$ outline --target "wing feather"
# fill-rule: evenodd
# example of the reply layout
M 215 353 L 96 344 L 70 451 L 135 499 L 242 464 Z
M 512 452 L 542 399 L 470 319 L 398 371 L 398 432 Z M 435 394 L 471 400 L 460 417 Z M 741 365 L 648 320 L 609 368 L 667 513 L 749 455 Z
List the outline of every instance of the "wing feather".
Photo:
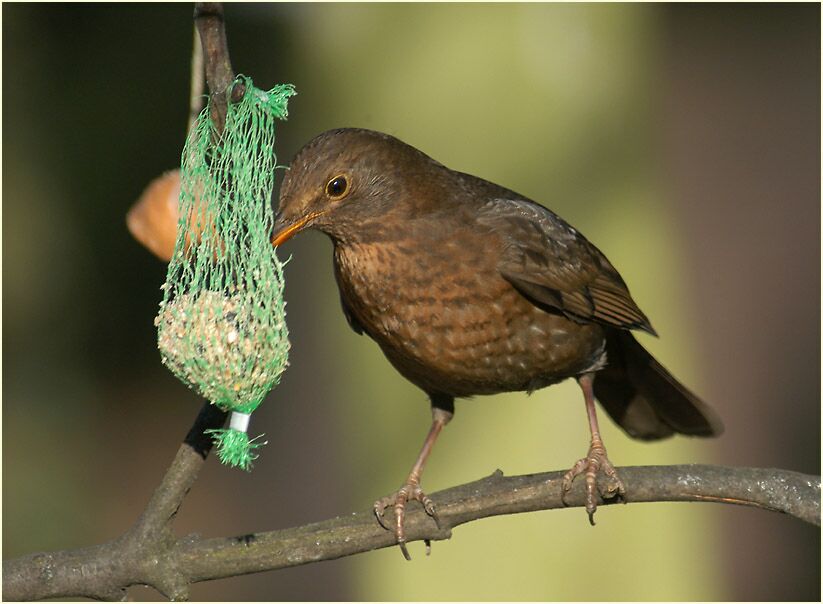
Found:
M 539 204 L 514 196 L 510 198 L 497 198 L 487 203 L 480 209 L 479 222 L 503 240 L 503 251 L 498 266 L 502 276 L 535 304 L 549 307 L 578 322 L 595 322 L 626 329 L 641 329 L 656 335 L 648 319 L 633 300 L 623 279 L 602 253 L 564 220 Z

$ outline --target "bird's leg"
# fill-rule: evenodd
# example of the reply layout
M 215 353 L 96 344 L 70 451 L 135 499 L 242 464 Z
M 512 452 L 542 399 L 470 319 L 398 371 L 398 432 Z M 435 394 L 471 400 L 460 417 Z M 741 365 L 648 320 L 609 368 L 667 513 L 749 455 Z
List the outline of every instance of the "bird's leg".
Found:
M 432 410 L 433 422 L 416 461 L 403 486 L 396 492 L 375 502 L 374 507 L 374 512 L 380 524 L 387 530 L 394 530 L 397 541 L 405 558 L 411 560 L 406 544 L 404 525 L 406 502 L 413 500 L 419 501 L 428 515 L 432 517 L 440 529 L 440 524 L 434 503 L 423 491 L 420 485 L 422 471 L 441 430 L 451 419 L 453 415 L 453 410 L 446 410 L 433 405 Z M 395 521 L 393 527 L 389 526 L 384 517 L 384 510 L 393 505 Z M 427 555 L 431 552 L 428 540 L 426 546 Z
M 577 378 L 583 391 L 592 438 L 590 448 L 587 456 L 579 460 L 564 476 L 562 486 L 562 495 L 565 499 L 565 494 L 569 491 L 576 476 L 585 473 L 586 489 L 586 508 L 591 525 L 595 525 L 594 514 L 596 510 L 596 493 L 597 483 L 596 478 L 599 470 L 603 470 L 609 481 L 604 494 L 601 489 L 602 497 L 625 496 L 625 487 L 617 475 L 616 471 L 607 456 L 606 450 L 601 439 L 596 413 L 593 389 L 594 373 L 589 373 Z

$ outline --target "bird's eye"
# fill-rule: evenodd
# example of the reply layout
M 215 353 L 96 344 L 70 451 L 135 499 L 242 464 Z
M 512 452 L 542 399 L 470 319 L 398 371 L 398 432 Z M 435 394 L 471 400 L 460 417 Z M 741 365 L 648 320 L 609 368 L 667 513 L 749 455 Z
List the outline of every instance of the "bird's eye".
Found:
M 332 199 L 340 199 L 348 193 L 349 187 L 348 179 L 342 174 L 331 179 L 326 186 L 326 192 Z

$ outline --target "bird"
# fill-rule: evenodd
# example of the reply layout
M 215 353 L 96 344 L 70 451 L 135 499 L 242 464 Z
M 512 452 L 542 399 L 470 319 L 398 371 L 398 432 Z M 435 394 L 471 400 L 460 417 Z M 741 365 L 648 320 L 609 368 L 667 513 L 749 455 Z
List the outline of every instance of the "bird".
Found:
M 341 128 L 320 133 L 297 152 L 282 182 L 271 242 L 278 247 L 307 228 L 324 232 L 333 242 L 333 262 L 343 313 L 352 329 L 373 339 L 396 370 L 429 397 L 433 421 L 417 459 L 399 490 L 374 502 L 376 520 L 393 535 L 408 560 L 404 523 L 407 503 L 418 501 L 439 526 L 436 504 L 422 489 L 420 477 L 439 434 L 454 416 L 456 399 L 514 391 L 532 392 L 573 377 L 582 390 L 591 436 L 588 452 L 563 476 L 562 489 L 564 496 L 577 476 L 584 475 L 588 520 L 594 524 L 598 490 L 604 498 L 626 498 L 626 488 L 608 457 L 599 428 L 595 400 L 631 438 L 654 441 L 677 433 L 705 437 L 719 435 L 724 428 L 716 412 L 677 380 L 634 338 L 633 330 L 658 335 L 633 299 L 625 282 L 606 256 L 577 230 L 551 210 L 511 190 L 475 176 L 451 169 L 391 135 L 361 128 Z M 386 519 L 388 509 L 395 516 L 392 523 Z

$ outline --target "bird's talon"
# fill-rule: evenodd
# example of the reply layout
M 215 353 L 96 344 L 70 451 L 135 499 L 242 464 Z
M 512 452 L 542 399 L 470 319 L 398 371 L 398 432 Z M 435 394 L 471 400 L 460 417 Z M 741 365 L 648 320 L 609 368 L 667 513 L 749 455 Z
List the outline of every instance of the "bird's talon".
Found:
M 439 530 L 441 527 L 441 525 L 438 513 L 435 504 L 429 497 L 425 496 L 422 501 L 424 509 L 429 516 L 433 518 Z
M 562 506 L 567 506 L 568 504 L 566 500 L 566 496 L 570 489 L 571 485 L 567 485 L 565 480 L 564 479 L 561 489 L 561 495 L 560 495 Z
M 611 499 L 618 495 L 625 501 L 626 490 L 615 469 L 608 459 L 605 448 L 600 444 L 593 444 L 587 456 L 577 461 L 573 467 L 564 475 L 561 493 L 561 501 L 565 504 L 565 495 L 570 489 L 575 478 L 581 474 L 585 474 L 586 484 L 586 508 L 591 526 L 595 525 L 594 517 L 597 507 L 596 497 L 598 492 L 605 499 Z M 597 483 L 597 475 L 601 470 L 609 480 L 603 485 Z
M 426 556 L 430 556 L 431 552 L 431 542 L 429 539 L 425 539 L 424 541 L 426 549 Z
M 386 506 L 381 505 L 382 501 L 377 501 L 373 509 L 374 514 L 380 525 L 386 530 L 392 530 L 392 528 L 386 523 L 384 515 L 384 510 Z
M 432 516 L 439 530 L 441 526 L 434 502 L 423 492 L 419 485 L 410 483 L 405 485 L 392 495 L 382 498 L 375 502 L 374 507 L 375 516 L 383 528 L 393 531 L 402 553 L 407 560 L 411 560 L 407 547 L 404 527 L 405 521 L 405 512 L 406 502 L 414 500 L 419 501 L 427 515 Z M 393 507 L 395 519 L 394 527 L 388 526 L 383 515 L 388 507 Z M 430 549 L 430 545 L 427 545 L 427 556 Z

